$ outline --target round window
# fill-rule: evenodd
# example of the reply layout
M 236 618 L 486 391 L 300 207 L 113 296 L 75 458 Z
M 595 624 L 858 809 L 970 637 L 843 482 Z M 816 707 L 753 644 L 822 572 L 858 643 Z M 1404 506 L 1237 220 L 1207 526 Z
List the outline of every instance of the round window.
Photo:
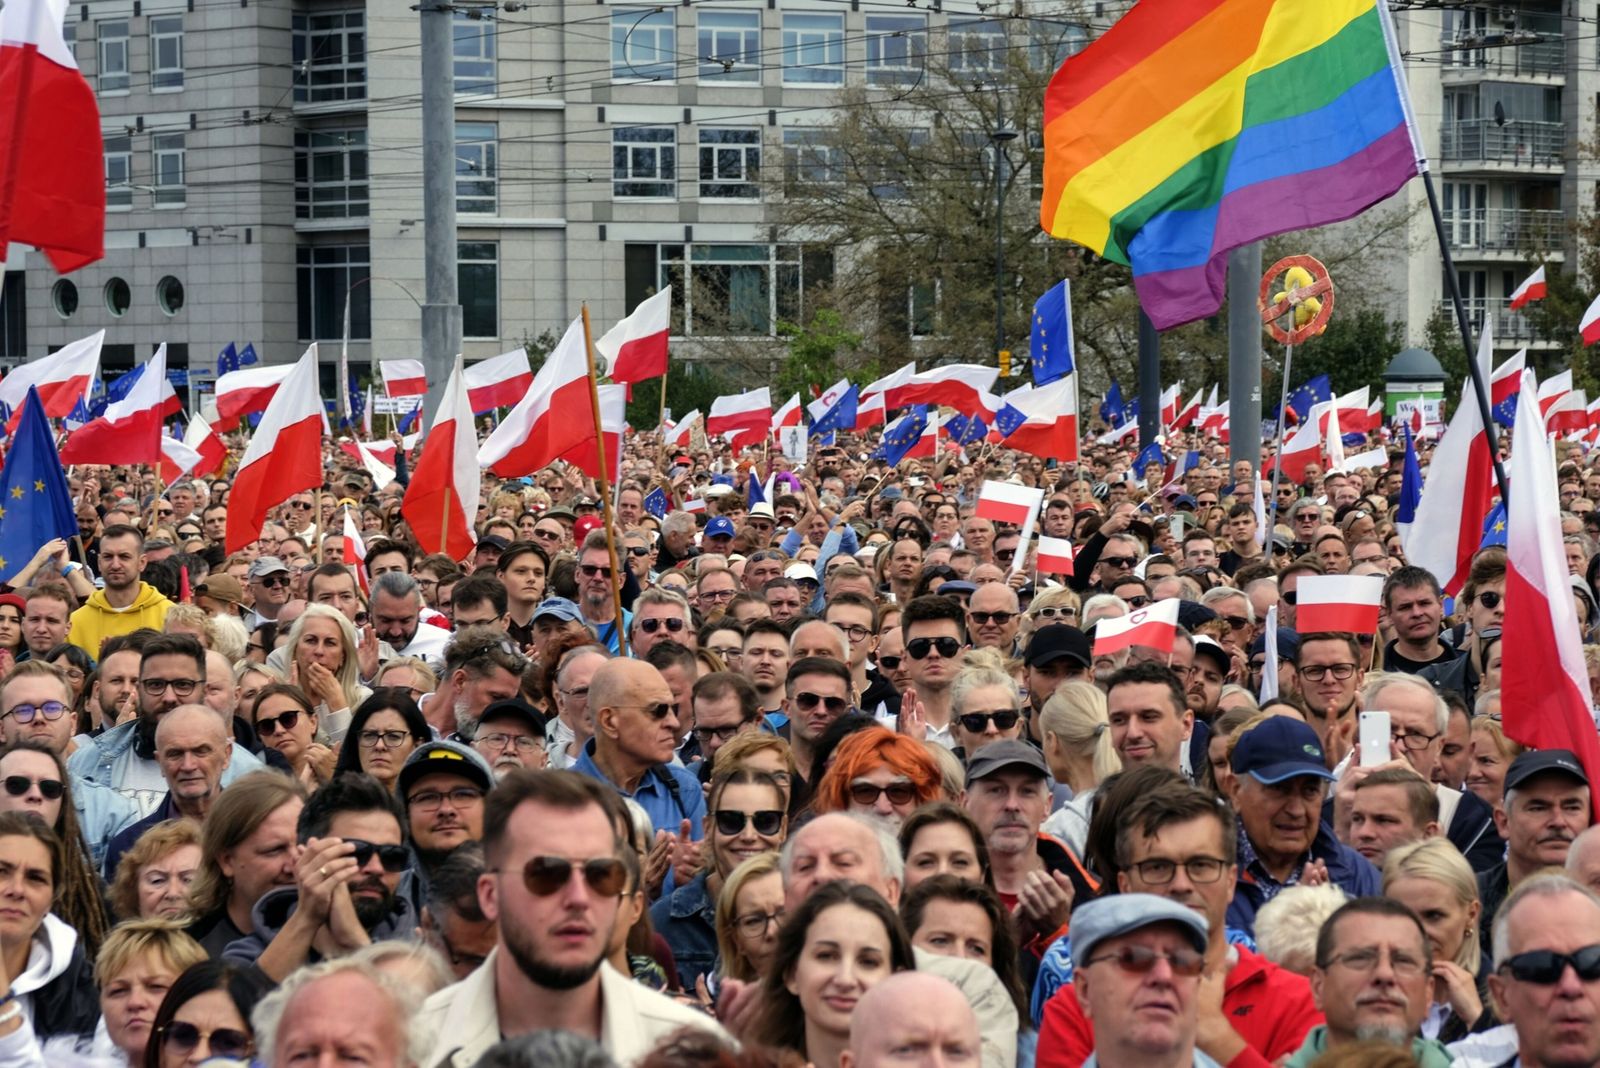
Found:
M 79 303 L 79 294 L 75 283 L 68 279 L 58 279 L 52 287 L 52 303 L 57 314 L 63 319 L 70 318 L 77 311 Z
M 131 303 L 131 291 L 127 282 L 123 279 L 114 277 L 107 282 L 104 288 L 104 298 L 107 309 L 115 317 L 120 317 L 126 313 Z
M 159 305 L 164 313 L 168 315 L 175 315 L 184 306 L 185 294 L 183 284 L 174 276 L 165 276 L 157 283 L 156 292 Z

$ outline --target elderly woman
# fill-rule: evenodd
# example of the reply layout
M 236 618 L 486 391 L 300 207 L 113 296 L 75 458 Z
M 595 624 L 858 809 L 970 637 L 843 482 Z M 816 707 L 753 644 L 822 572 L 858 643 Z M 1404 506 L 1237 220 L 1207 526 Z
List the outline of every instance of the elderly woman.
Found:
M 314 604 L 307 607 L 291 628 L 288 641 L 291 661 L 289 681 L 299 686 L 316 702 L 320 727 L 329 743 L 336 744 L 342 741 L 348 728 L 352 712 L 371 692 L 359 682 L 358 640 L 354 627 L 341 611 L 325 605 Z
M 157 824 L 145 832 L 120 860 L 112 883 L 110 897 L 113 910 L 119 919 L 174 919 L 188 912 L 188 891 L 200 867 L 201 851 L 200 825 L 191 820 L 178 818 Z

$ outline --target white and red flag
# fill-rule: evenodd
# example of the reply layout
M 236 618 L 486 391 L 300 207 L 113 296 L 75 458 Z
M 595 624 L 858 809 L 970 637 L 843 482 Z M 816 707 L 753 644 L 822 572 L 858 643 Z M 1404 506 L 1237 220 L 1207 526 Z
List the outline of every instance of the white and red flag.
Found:
M 607 361 L 612 382 L 628 384 L 640 382 L 667 374 L 668 368 L 668 340 L 670 332 L 672 288 L 668 286 L 640 303 L 631 313 L 594 342 L 595 351 Z
M 1593 344 L 1600 339 L 1600 297 L 1597 297 L 1587 308 L 1580 322 L 1580 333 L 1584 344 Z
M 1293 430 L 1291 435 L 1284 441 L 1278 463 L 1283 476 L 1296 483 L 1304 483 L 1309 464 L 1322 462 L 1322 435 L 1318 419 L 1307 419 Z
M 313 343 L 280 383 L 265 410 L 234 477 L 226 525 L 225 550 L 231 554 L 258 540 L 270 510 L 302 492 L 318 489 L 323 481 L 322 438 L 327 420 L 319 389 L 317 344 Z
M 162 480 L 170 484 L 194 471 L 203 461 L 202 455 L 184 441 L 163 433 L 160 444 L 161 458 L 159 466 Z
M 1590 688 L 1562 539 L 1554 462 L 1535 412 L 1532 377 L 1527 375 L 1519 397 L 1508 474 L 1513 491 L 1507 511 L 1505 603 L 1502 691 L 1519 696 L 1504 703 L 1501 722 L 1507 737 L 1531 748 L 1572 750 L 1592 783 L 1600 776 L 1600 741 L 1597 737 Z M 1600 792 L 1590 798 L 1600 819 Z
M 369 582 L 364 564 L 367 554 L 365 544 L 354 518 L 352 510 L 348 506 L 344 509 L 342 547 L 342 559 L 345 564 L 353 566 L 358 583 L 364 593 L 370 597 Z
M 355 440 L 341 443 L 341 448 L 346 454 L 354 456 L 373 479 L 375 489 L 381 491 L 396 480 L 395 459 L 396 447 L 392 441 L 377 443 Z
M 382 379 L 386 396 L 392 398 L 426 395 L 427 389 L 426 373 L 422 361 L 415 359 L 392 359 L 379 361 L 379 369 Z
M 465 560 L 478 541 L 474 527 L 481 488 L 476 431 L 464 373 L 459 360 L 447 383 L 433 422 L 423 440 L 423 445 L 400 508 L 416 541 L 424 552 L 442 552 L 454 560 Z
M 996 522 L 1007 523 L 1021 528 L 1041 505 L 1045 492 L 1041 489 L 1002 481 L 986 480 L 982 483 L 974 512 L 975 516 Z
M 862 388 L 859 393 L 859 398 L 863 403 L 869 397 L 876 395 L 885 395 L 885 408 L 901 407 L 903 403 L 888 396 L 905 387 L 916 374 L 916 368 L 913 361 L 902 366 Z
M 1527 349 L 1519 350 L 1494 370 L 1490 380 L 1490 400 L 1491 408 L 1496 407 L 1516 394 L 1521 387 L 1523 373 L 1526 363 Z
M 103 330 L 66 345 L 54 353 L 22 364 L 10 370 L 0 382 L 0 402 L 14 413 L 13 424 L 20 415 L 29 387 L 36 387 L 46 415 L 52 418 L 65 418 L 87 394 L 92 380 L 99 374 L 99 359 L 105 335 Z
M 468 366 L 464 372 L 470 404 L 474 413 L 486 412 L 496 408 L 517 406 L 532 385 L 534 378 L 525 349 L 519 348 Z
M 998 367 L 959 363 L 945 365 L 912 375 L 901 385 L 884 391 L 886 403 L 890 408 L 916 404 L 941 405 L 950 407 L 967 416 L 993 417 L 988 397 L 998 377 Z
M 65 464 L 159 464 L 162 459 L 163 424 L 167 405 L 164 394 L 172 390 L 166 375 L 167 346 L 163 343 L 143 369 L 126 396 L 108 405 L 104 414 L 70 433 L 60 449 L 60 461 Z
M 1182 405 L 1171 422 L 1170 429 L 1174 431 L 1185 429 L 1199 417 L 1201 410 L 1205 387 L 1200 387 L 1186 404 Z
M 696 421 L 702 417 L 699 409 L 694 409 L 663 432 L 663 442 L 668 447 L 682 447 L 688 445 L 691 432 Z
M 1101 618 L 1094 626 L 1093 655 L 1097 657 L 1135 646 L 1153 649 L 1162 653 L 1172 653 L 1181 601 L 1175 597 L 1154 602 L 1127 615 Z
M 1512 292 L 1510 299 L 1510 310 L 1517 310 L 1531 302 L 1543 299 L 1547 294 L 1545 268 L 1542 264 Z
M 216 381 L 214 386 L 217 409 L 216 429 L 224 432 L 235 428 L 244 416 L 265 411 L 282 382 L 286 380 L 296 365 L 252 366 L 223 374 Z
M 1160 396 L 1160 424 L 1164 427 L 1170 426 L 1177 417 L 1181 400 L 1181 392 L 1182 386 L 1181 381 L 1163 390 Z
M 885 395 L 881 392 L 868 397 L 862 397 L 858 404 L 854 431 L 862 432 L 872 427 L 885 425 L 887 421 L 887 409 Z
M 164 457 L 162 478 L 169 484 L 185 473 L 205 477 L 221 471 L 228 455 L 227 446 L 202 413 L 196 411 L 190 420 L 181 443 L 168 436 L 163 436 L 162 444 Z M 191 452 L 196 457 L 191 466 L 183 466 L 189 462 Z M 169 443 L 176 443 L 182 451 L 173 449 Z
M 68 0 L 8 0 L 0 10 L 0 147 L 7 180 L 0 183 L 0 255 L 8 242 L 41 248 L 57 271 L 64 274 L 94 262 L 103 256 L 106 176 L 99 113 L 93 92 L 80 72 L 63 32 Z M 20 409 L 25 387 L 12 407 Z
M 614 486 L 619 480 L 622 442 L 626 424 L 627 384 L 603 384 L 597 387 L 608 478 Z M 598 479 L 600 471 L 599 455 L 592 432 L 558 457 L 576 466 L 591 477 Z
M 502 477 L 528 476 L 547 466 L 586 439 L 592 439 L 596 431 L 582 321 L 575 318 L 528 388 L 478 451 L 477 463 Z M 476 399 L 470 401 L 474 411 L 478 411 Z
M 770 431 L 772 412 L 770 389 L 766 386 L 743 393 L 715 398 L 705 422 L 707 435 L 723 435 L 735 452 L 744 447 L 762 442 Z
M 1078 457 L 1078 434 L 1075 374 L 1069 374 L 1046 385 L 1008 395 L 1007 402 L 1025 416 L 1025 420 L 1001 440 L 1008 447 L 1046 459 L 1053 458 L 1063 462 L 1075 462 Z
M 802 413 L 799 393 L 795 393 L 787 402 L 774 412 L 771 422 L 771 431 L 775 436 L 781 428 L 801 425 Z
M 1569 369 L 1550 376 L 1538 385 L 1537 394 L 1541 415 L 1547 422 L 1551 411 L 1571 393 L 1573 384 L 1572 373 Z
M 1074 552 L 1071 540 L 1041 535 L 1038 540 L 1038 547 L 1036 557 L 1036 566 L 1039 573 L 1068 575 L 1074 572 Z
M 1588 426 L 1588 399 L 1584 390 L 1573 390 L 1560 397 L 1546 414 L 1546 424 L 1549 431 L 1563 433 L 1582 430 Z
M 1296 611 L 1296 628 L 1299 633 L 1342 632 L 1358 634 L 1374 633 L 1377 628 L 1384 578 L 1380 576 L 1322 575 L 1302 575 L 1297 586 Z

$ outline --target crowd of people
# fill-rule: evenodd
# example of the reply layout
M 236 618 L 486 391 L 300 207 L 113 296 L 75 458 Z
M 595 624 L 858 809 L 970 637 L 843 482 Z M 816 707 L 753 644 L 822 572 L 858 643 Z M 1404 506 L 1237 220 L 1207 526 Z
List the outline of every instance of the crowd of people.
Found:
M 1401 466 L 1274 484 L 1273 524 L 1261 529 L 1256 466 L 1195 435 L 1201 461 L 1174 482 L 1131 469 L 1135 446 L 1087 443 L 1082 462 L 1062 465 L 987 445 L 888 467 L 854 436 L 794 464 L 770 449 L 737 458 L 716 442 L 681 451 L 630 433 L 611 508 L 575 468 L 484 484 L 473 552 L 463 561 L 418 547 L 399 509 L 409 464 L 402 445 L 392 485 L 331 443 L 324 487 L 292 496 L 244 551 L 226 553 L 227 477 L 162 486 L 137 469 L 70 469 L 80 537 L 42 545 L 0 596 L 0 1068 L 59 1064 L 603 1068 L 974 1068 L 1600 1065 L 1600 845 L 1587 769 L 1570 750 L 1525 750 L 1502 731 L 1500 682 L 1507 559 L 1485 546 L 1458 596 L 1406 559 L 1392 517 Z M 1559 492 L 1572 589 L 1586 643 L 1596 623 L 1600 465 L 1563 462 Z M 1350 573 L 1384 578 L 1377 633 L 1300 632 L 1295 588 L 1306 576 Z M 1043 573 L 1021 529 L 973 514 L 986 479 L 1044 489 L 1038 533 L 1073 544 L 1071 570 Z M 1098 626 L 1166 599 L 1180 602 L 1174 647 L 1095 651 Z M 1391 734 L 1383 753 L 1361 753 L 1360 711 L 1387 711 Z M 364 532 L 364 560 L 346 563 L 346 517 Z M 1600 645 L 1584 646 L 1600 688 Z

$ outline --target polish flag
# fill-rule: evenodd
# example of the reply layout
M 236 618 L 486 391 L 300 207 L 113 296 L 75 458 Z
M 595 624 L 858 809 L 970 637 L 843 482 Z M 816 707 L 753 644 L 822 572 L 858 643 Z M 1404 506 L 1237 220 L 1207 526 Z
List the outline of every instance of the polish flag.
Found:
M 379 368 L 386 396 L 390 398 L 426 395 L 427 389 L 426 375 L 422 361 L 414 359 L 394 359 L 379 361 Z
M 1327 453 L 1327 462 L 1325 467 L 1326 471 L 1343 471 L 1345 464 L 1345 454 L 1343 445 L 1340 413 L 1339 408 L 1335 407 L 1329 410 L 1325 436 L 1325 445 Z
M 982 483 L 974 514 L 978 517 L 1022 527 L 1039 507 L 1043 500 L 1044 490 L 1005 482 L 986 480 Z
M 225 550 L 230 554 L 257 540 L 270 510 L 299 493 L 320 488 L 323 479 L 322 441 L 325 425 L 325 412 L 319 390 L 317 345 L 313 342 L 276 388 L 235 474 L 227 518 Z
M 1357 390 L 1340 396 L 1329 402 L 1319 403 L 1313 406 L 1312 413 L 1320 422 L 1325 434 L 1331 413 L 1337 412 L 1339 425 L 1344 433 L 1364 432 L 1373 428 L 1367 425 L 1370 409 L 1370 387 L 1364 386 Z
M 1589 683 L 1563 546 L 1558 501 L 1548 488 L 1557 485 L 1553 459 L 1535 415 L 1533 376 L 1525 374 L 1513 432 L 1508 476 L 1512 486 L 1528 488 L 1513 494 L 1508 506 L 1502 692 L 1526 697 L 1504 703 L 1502 724 L 1507 738 L 1540 749 L 1565 748 L 1575 752 L 1592 783 L 1600 780 L 1600 740 L 1596 733 Z M 1591 798 L 1600 819 L 1600 795 Z
M 1537 394 L 1541 415 L 1547 420 L 1552 409 L 1572 391 L 1572 371 L 1568 369 L 1552 376 L 1539 384 Z
M 392 442 L 382 442 L 381 446 L 358 440 L 341 443 L 341 449 L 356 458 L 374 481 L 375 489 L 380 492 L 395 481 L 394 456 L 397 449 Z
M 218 473 L 222 470 L 228 454 L 227 445 L 202 413 L 196 411 L 189 420 L 182 443 L 200 455 L 200 461 L 190 470 L 193 474 L 203 477 Z M 168 484 L 176 479 L 166 478 Z
M 695 421 L 702 417 L 697 407 L 663 433 L 663 439 L 664 445 L 675 448 L 686 446 L 689 440 Z
M 1135 435 L 1138 431 L 1138 423 L 1134 420 L 1130 420 L 1121 427 L 1112 429 L 1100 435 L 1096 439 L 1097 443 L 1104 444 L 1115 444 L 1131 436 Z
M 887 410 L 884 394 L 880 392 L 870 397 L 862 397 L 858 404 L 854 429 L 858 432 L 863 432 L 872 427 L 885 425 L 887 421 Z
M 626 422 L 625 412 L 628 388 L 626 384 L 604 384 L 597 387 L 603 432 L 606 465 L 609 470 L 608 477 L 614 485 L 620 480 L 621 449 Z M 591 477 L 598 479 L 601 467 L 593 433 L 557 458 L 573 464 Z
M 706 512 L 706 504 L 703 498 L 692 498 L 684 501 L 680 510 L 692 514 L 699 514 Z
M 998 368 L 972 364 L 949 364 L 912 375 L 904 384 L 884 391 L 886 404 L 891 407 L 919 404 L 942 405 L 954 408 L 963 415 L 993 415 L 984 395 L 991 393 L 998 376 Z
M 518 405 L 535 381 L 526 350 L 519 348 L 465 367 L 465 380 L 473 413 L 486 412 L 499 407 L 510 407 Z
M 1078 457 L 1078 432 L 1076 406 L 1076 380 L 1074 374 L 1069 374 L 1044 386 L 1035 388 L 1024 394 L 1016 393 L 1008 395 L 1008 402 L 1027 418 L 1002 440 L 1005 446 L 1043 458 L 1054 458 L 1063 462 L 1075 462 Z
M 1384 579 L 1380 576 L 1324 575 L 1302 575 L 1297 589 L 1296 610 L 1296 626 L 1299 633 L 1338 632 L 1361 634 L 1375 633 L 1377 627 Z
M 1201 387 L 1188 402 L 1181 407 L 1170 424 L 1170 429 L 1174 431 L 1185 429 L 1199 416 L 1205 387 Z
M 535 473 L 596 434 L 582 319 L 575 318 L 511 412 L 507 414 L 478 451 L 478 464 L 503 477 L 519 477 Z M 476 411 L 478 399 L 470 400 Z
M 1448 596 L 1454 596 L 1464 586 L 1472 558 L 1482 541 L 1484 520 L 1490 510 L 1494 491 L 1494 467 L 1491 453 L 1498 434 L 1484 428 L 1469 377 L 1446 432 L 1435 450 L 1412 522 L 1398 522 L 1406 560 L 1433 573 Z M 1477 356 L 1480 366 L 1487 371 L 1493 349 L 1492 318 L 1485 320 Z
M 1035 563 L 1038 571 L 1047 574 L 1072 574 L 1074 570 L 1074 551 L 1070 540 L 1040 535 Z
M 595 351 L 605 359 L 609 367 L 609 376 L 615 383 L 636 383 L 667 374 L 668 367 L 668 340 L 670 331 L 672 288 L 668 286 L 642 302 L 631 313 L 594 342 Z
M 771 431 L 775 436 L 781 428 L 800 425 L 802 417 L 799 393 L 795 393 L 785 404 L 774 413 L 771 422 Z
M 442 552 L 454 560 L 464 560 L 478 541 L 474 527 L 480 495 L 481 479 L 473 411 L 459 358 L 447 384 L 402 502 L 401 511 L 417 543 L 424 552 Z
M 203 461 L 202 455 L 184 441 L 163 433 L 161 438 L 160 447 L 162 455 L 160 463 L 160 474 L 163 481 L 169 484 L 193 472 Z
M 937 413 L 931 410 L 917 442 L 903 455 L 902 459 L 933 458 L 937 457 L 939 418 Z M 889 435 L 887 429 L 884 436 Z M 911 418 L 907 415 L 901 418 Z
M 1597 297 L 1587 308 L 1580 322 L 1580 333 L 1584 344 L 1593 344 L 1596 340 L 1600 340 L 1600 297 Z
M 1227 427 L 1228 417 L 1227 408 L 1218 402 L 1218 387 L 1213 384 L 1206 402 L 1201 408 L 1199 417 L 1200 429 L 1203 434 L 1214 437 L 1220 437 Z
M 1496 407 L 1514 395 L 1520 387 L 1526 363 L 1526 348 L 1520 350 L 1494 370 L 1490 380 L 1491 408 Z
M 864 403 L 868 397 L 876 395 L 885 395 L 885 408 L 902 406 L 903 402 L 888 399 L 887 395 L 905 387 L 916 374 L 915 362 L 906 364 L 862 388 L 859 393 L 860 400 Z
M 215 426 L 217 430 L 225 432 L 237 426 L 244 415 L 265 411 L 280 386 L 298 365 L 285 365 L 267 366 L 256 365 L 222 375 L 214 383 L 218 417 Z
M 757 444 L 765 439 L 770 430 L 772 415 L 772 407 L 769 387 L 763 387 L 741 394 L 719 397 L 713 402 L 705 423 L 707 435 L 724 435 L 735 452 L 745 446 Z
M 1585 390 L 1574 390 L 1560 397 L 1550 409 L 1546 417 L 1547 430 L 1553 432 L 1567 432 L 1585 429 L 1588 424 L 1588 402 Z
M 105 336 L 104 330 L 70 343 L 50 355 L 21 364 L 8 372 L 0 383 L 0 403 L 13 413 L 12 426 L 20 415 L 29 387 L 37 388 L 46 416 L 65 419 L 86 395 L 92 381 L 99 374 L 99 359 Z M 0 48 L 0 56 L 11 52 L 9 38 Z M 8 8 L 0 8 L 0 20 L 4 19 Z M 0 73 L 0 92 L 3 92 L 4 75 Z
M 110 404 L 102 416 L 92 420 L 70 434 L 60 449 L 61 462 L 67 464 L 159 464 L 162 457 L 164 391 L 171 388 L 166 376 L 167 348 L 163 343 L 142 371 L 125 397 Z
M 1172 653 L 1181 601 L 1177 598 L 1170 598 L 1152 603 L 1125 616 L 1101 618 L 1094 626 L 1093 656 L 1099 657 L 1134 646 L 1152 649 L 1161 653 Z
M 1373 401 L 1368 408 L 1366 416 L 1366 429 L 1369 431 L 1382 428 L 1384 412 L 1384 400 L 1380 398 Z
M 353 512 L 348 506 L 344 510 L 342 548 L 342 559 L 345 564 L 353 567 L 358 583 L 363 593 L 370 597 L 369 582 L 364 564 L 367 553 L 364 541 L 354 519 Z
M 1181 382 L 1163 390 L 1160 396 L 1160 421 L 1162 426 L 1170 426 L 1177 416 L 1181 399 Z
M 1531 302 L 1545 298 L 1547 294 L 1547 286 L 1545 276 L 1545 267 L 1541 265 L 1511 293 L 1509 308 L 1516 310 Z
M 99 260 L 104 254 L 105 177 L 100 118 L 94 94 L 77 67 L 71 47 L 64 40 L 63 25 L 69 6 L 66 0 L 8 0 L 0 11 L 0 144 L 6 148 L 10 188 L 0 191 L 0 251 L 9 243 L 40 247 L 57 271 L 64 274 Z M 18 410 L 27 392 L 24 386 L 16 403 L 6 402 Z
M 1284 476 L 1298 485 L 1305 481 L 1309 465 L 1320 462 L 1322 458 L 1322 437 L 1317 419 L 1307 419 L 1294 430 L 1291 436 L 1284 441 L 1280 461 L 1281 470 Z

